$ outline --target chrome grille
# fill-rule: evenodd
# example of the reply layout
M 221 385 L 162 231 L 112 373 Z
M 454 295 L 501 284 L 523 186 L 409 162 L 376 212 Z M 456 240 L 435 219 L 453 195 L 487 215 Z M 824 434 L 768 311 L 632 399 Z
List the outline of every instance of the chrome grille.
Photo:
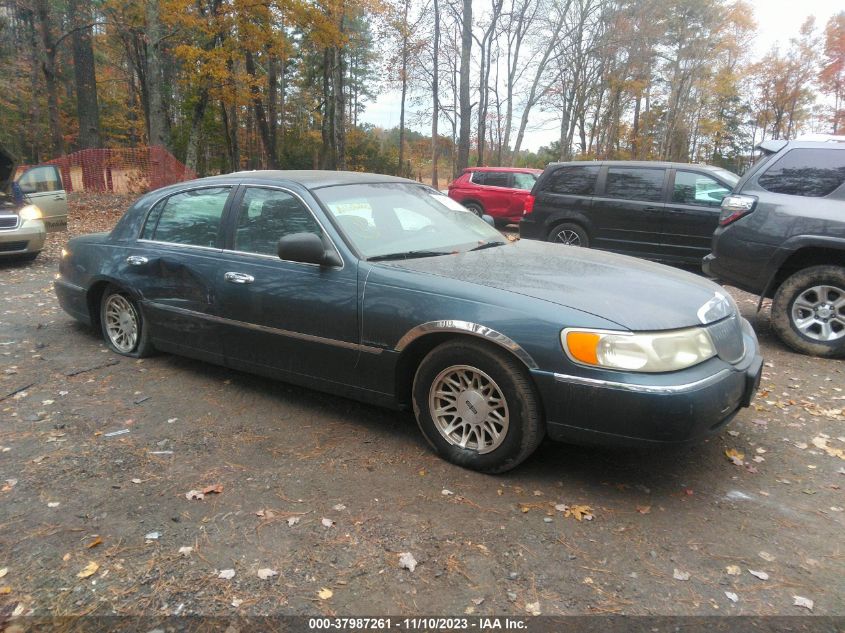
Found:
M 13 229 L 17 227 L 18 221 L 18 215 L 0 215 L 0 230 L 5 229 Z
M 707 327 L 709 333 L 717 352 L 718 356 L 727 362 L 734 363 L 738 361 L 743 356 L 744 350 L 744 344 L 742 334 L 741 321 L 735 313 L 733 316 L 724 319 Z

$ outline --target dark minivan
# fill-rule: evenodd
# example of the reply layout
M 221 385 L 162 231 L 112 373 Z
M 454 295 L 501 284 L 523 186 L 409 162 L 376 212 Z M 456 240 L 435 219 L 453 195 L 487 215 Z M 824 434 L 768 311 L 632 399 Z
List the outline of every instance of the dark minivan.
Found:
M 593 248 L 677 264 L 698 264 L 709 251 L 712 236 L 718 224 L 721 200 L 731 192 L 740 177 L 724 169 L 703 165 L 661 162 L 612 161 L 582 162 L 550 163 L 539 178 L 525 204 L 524 214 L 520 224 L 520 237 Z

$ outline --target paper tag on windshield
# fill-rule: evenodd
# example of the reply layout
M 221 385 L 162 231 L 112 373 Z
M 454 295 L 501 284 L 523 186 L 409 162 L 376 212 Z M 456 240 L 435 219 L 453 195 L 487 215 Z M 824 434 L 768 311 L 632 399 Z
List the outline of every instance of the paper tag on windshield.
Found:
M 431 197 L 441 204 L 445 206 L 451 210 L 469 212 L 465 207 L 456 201 L 445 195 L 439 194 L 429 194 Z

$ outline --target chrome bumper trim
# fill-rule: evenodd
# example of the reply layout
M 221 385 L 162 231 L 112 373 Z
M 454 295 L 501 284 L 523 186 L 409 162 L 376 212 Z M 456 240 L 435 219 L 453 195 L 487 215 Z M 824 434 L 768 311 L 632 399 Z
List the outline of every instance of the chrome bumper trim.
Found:
M 554 373 L 555 380 L 560 382 L 639 393 L 652 394 L 675 394 L 693 391 L 718 382 L 731 373 L 731 369 L 722 369 L 717 373 L 697 381 L 678 385 L 644 385 L 604 380 Z

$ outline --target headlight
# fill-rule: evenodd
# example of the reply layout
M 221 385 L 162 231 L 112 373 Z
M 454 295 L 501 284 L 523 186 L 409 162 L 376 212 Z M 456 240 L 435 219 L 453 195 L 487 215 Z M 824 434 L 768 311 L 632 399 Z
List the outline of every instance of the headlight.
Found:
M 24 221 L 28 220 L 41 219 L 43 216 L 42 212 L 37 206 L 33 205 L 27 205 L 20 209 L 19 213 L 19 217 Z
M 709 335 L 703 328 L 694 327 L 688 329 L 651 333 L 633 333 L 598 330 L 566 329 L 561 332 L 561 341 L 565 352 L 574 362 L 595 367 L 653 373 L 675 371 L 695 365 L 714 356 L 716 352 Z

